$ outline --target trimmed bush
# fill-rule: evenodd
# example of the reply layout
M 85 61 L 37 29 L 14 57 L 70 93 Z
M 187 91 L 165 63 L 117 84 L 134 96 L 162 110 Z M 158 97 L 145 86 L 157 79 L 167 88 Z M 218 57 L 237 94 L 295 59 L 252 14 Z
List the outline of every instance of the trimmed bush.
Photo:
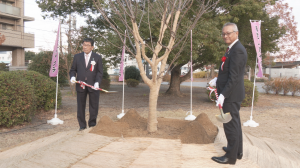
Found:
M 128 66 L 130 67 L 126 67 L 125 70 L 125 80 L 130 79 L 134 79 L 139 81 L 141 77 L 140 75 L 140 71 L 134 66 Z
M 36 97 L 34 93 L 34 89 L 33 85 L 24 78 L 21 78 L 19 74 L 15 73 L 7 72 L 3 72 L 5 73 L 0 73 L 0 96 L 1 94 L 0 101 L 0 126 L 10 127 L 30 120 L 30 116 L 35 113 L 36 107 Z
M 43 109 L 47 111 L 51 109 L 55 108 L 56 94 L 56 82 L 53 82 L 52 80 L 45 76 L 37 72 L 33 71 L 12 71 L 11 74 L 18 75 L 22 78 L 26 79 L 28 83 L 32 84 L 34 88 L 34 92 L 37 99 L 36 100 L 36 106 L 38 110 Z M 62 99 L 60 90 L 58 87 L 57 107 L 59 108 L 61 104 Z
M 206 76 L 206 72 L 204 71 L 199 72 L 193 73 L 193 78 L 205 78 Z
M 127 86 L 130 87 L 137 87 L 135 86 L 139 85 L 139 81 L 135 79 L 127 79 L 126 82 Z

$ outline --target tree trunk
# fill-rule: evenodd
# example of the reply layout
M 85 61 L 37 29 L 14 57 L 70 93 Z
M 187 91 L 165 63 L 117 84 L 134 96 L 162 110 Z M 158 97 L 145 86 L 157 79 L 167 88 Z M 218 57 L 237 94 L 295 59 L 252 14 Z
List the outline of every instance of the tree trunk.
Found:
M 175 67 L 171 70 L 171 74 L 170 85 L 167 91 L 166 90 L 166 94 L 172 95 L 181 96 L 182 94 L 180 90 L 181 79 L 180 79 L 181 74 L 181 70 L 180 67 L 182 66 L 177 66 Z
M 215 77 L 214 64 L 211 64 L 211 78 L 214 78 Z
M 160 87 L 160 84 L 157 84 L 150 87 L 149 100 L 149 109 L 148 118 L 147 127 L 147 131 L 151 133 L 157 131 L 157 123 L 158 125 L 157 116 L 157 110 L 156 112 L 157 107 L 157 103 L 158 95 Z

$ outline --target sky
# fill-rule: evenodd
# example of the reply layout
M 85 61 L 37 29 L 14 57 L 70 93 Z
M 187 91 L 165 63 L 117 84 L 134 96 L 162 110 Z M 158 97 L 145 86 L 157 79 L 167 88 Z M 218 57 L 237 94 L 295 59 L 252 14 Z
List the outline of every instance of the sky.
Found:
M 25 0 L 25 10 L 24 12 L 25 16 L 34 17 L 36 21 L 26 22 L 25 23 L 25 32 L 35 34 L 35 48 L 31 48 L 25 49 L 32 51 L 37 52 L 41 50 L 53 50 L 56 36 L 56 32 L 58 28 L 58 20 L 48 19 L 43 19 L 41 10 L 35 2 L 35 0 Z M 297 26 L 299 34 L 299 41 L 300 39 L 300 0 L 285 0 L 289 5 L 289 6 L 293 7 L 293 11 L 292 12 L 295 17 L 295 21 L 298 22 L 298 26 Z M 84 26 L 85 22 L 84 23 L 84 18 L 80 17 L 75 17 L 77 18 L 77 22 L 76 27 Z M 63 45 L 67 45 L 66 40 L 67 42 L 67 38 L 66 36 L 62 36 Z M 62 33 L 65 33 L 64 29 L 69 27 L 67 25 L 63 25 L 62 28 Z

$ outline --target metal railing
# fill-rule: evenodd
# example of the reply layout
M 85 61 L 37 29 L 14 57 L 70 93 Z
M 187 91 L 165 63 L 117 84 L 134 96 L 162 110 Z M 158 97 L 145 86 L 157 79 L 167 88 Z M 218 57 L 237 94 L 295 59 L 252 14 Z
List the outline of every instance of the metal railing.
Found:
M 9 14 L 17 16 L 20 16 L 20 8 L 15 7 L 7 5 L 0 3 L 0 12 Z

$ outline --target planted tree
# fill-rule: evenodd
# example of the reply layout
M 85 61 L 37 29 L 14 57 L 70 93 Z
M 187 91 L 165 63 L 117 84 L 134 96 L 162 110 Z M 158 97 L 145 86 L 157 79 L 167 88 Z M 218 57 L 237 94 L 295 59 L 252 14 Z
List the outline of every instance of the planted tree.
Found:
M 120 39 L 128 38 L 132 40 L 133 44 L 133 50 L 127 46 L 127 51 L 135 57 L 137 61 L 141 76 L 144 81 L 150 88 L 148 122 L 147 128 L 148 132 L 155 132 L 157 129 L 157 105 L 158 95 L 162 80 L 163 73 L 165 69 L 167 61 L 172 50 L 188 38 L 190 31 L 194 28 L 198 21 L 204 13 L 208 12 L 215 7 L 219 0 L 210 0 L 206 1 L 202 0 L 195 2 L 191 0 L 180 0 L 178 1 L 174 0 L 143 1 L 115 0 L 117 1 L 109 1 L 108 5 L 110 10 L 107 10 L 101 2 L 95 0 L 95 5 L 104 19 L 111 28 L 113 32 L 117 34 Z M 109 17 L 112 13 L 116 14 L 120 22 L 124 24 L 127 31 L 127 35 L 125 35 L 125 30 L 117 27 Z M 148 62 L 152 70 L 152 79 L 148 78 L 143 67 L 142 59 Z M 143 17 L 151 16 L 155 16 L 155 23 L 146 22 L 138 26 L 141 19 L 137 16 Z M 194 16 L 187 25 L 183 25 L 182 22 L 188 12 L 193 12 Z M 149 35 L 141 36 L 140 26 L 149 26 Z M 159 25 L 159 31 L 152 35 L 152 27 Z M 197 10 L 193 11 L 191 7 L 193 5 L 198 5 Z M 179 29 L 183 35 L 179 39 L 178 37 Z M 157 67 L 160 62 L 161 66 L 158 73 Z M 166 38 L 169 33 L 169 39 L 164 39 Z M 154 37 L 157 38 L 154 43 Z

